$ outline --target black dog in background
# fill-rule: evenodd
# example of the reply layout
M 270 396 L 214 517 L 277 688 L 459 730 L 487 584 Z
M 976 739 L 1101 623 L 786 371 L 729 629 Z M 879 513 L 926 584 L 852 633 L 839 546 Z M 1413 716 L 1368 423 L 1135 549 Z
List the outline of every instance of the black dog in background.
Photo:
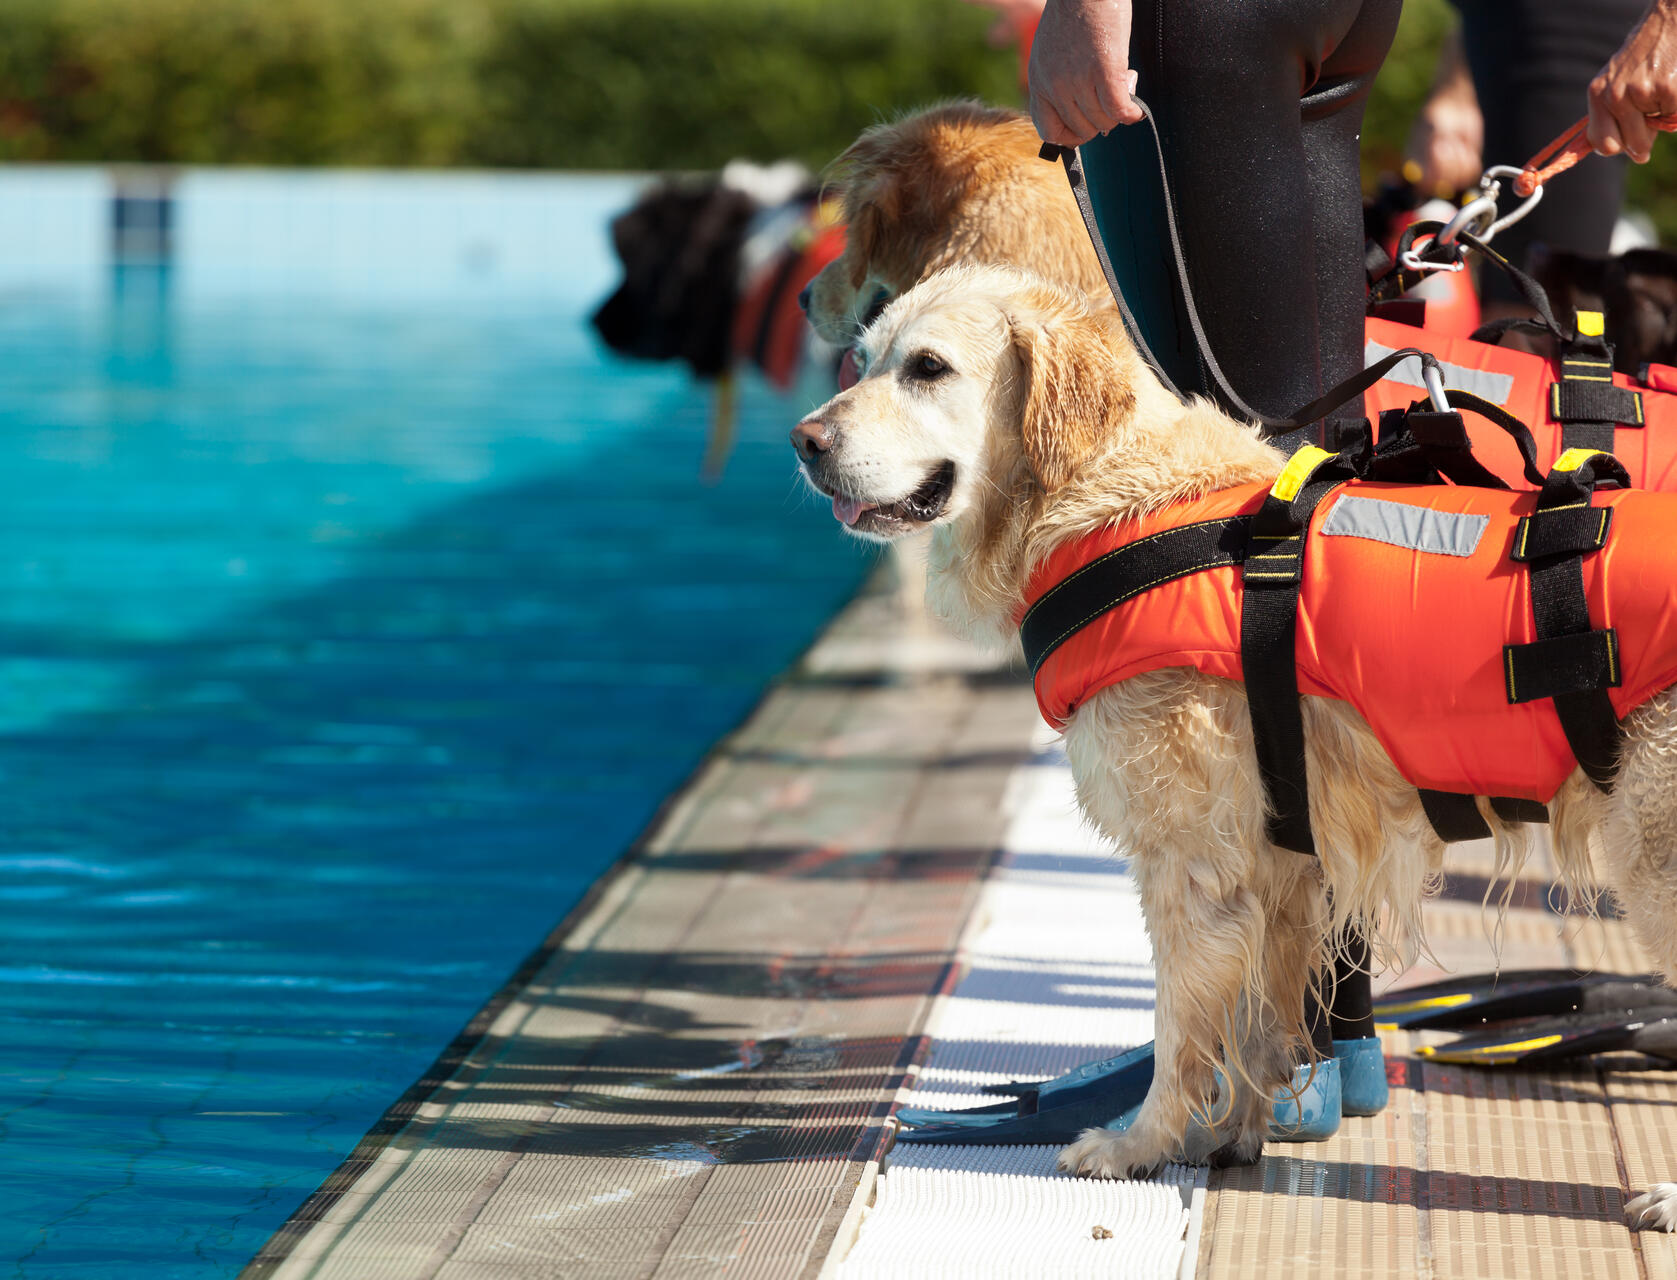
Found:
M 1535 246 L 1532 252 L 1531 271 L 1550 298 L 1556 315 L 1564 320 L 1578 309 L 1600 311 L 1604 317 L 1606 338 L 1615 346 L 1614 370 L 1636 377 L 1647 363 L 1677 365 L 1677 253 L 1657 248 L 1641 248 L 1611 257 L 1596 257 Z
M 739 287 L 741 247 L 761 204 L 752 194 L 711 178 L 660 182 L 610 225 L 614 246 L 625 271 L 622 284 L 593 315 L 593 324 L 606 344 L 621 354 L 648 360 L 683 360 L 700 379 L 716 378 L 733 364 L 731 341 Z
M 844 235 L 835 202 L 823 202 L 810 173 L 792 162 L 766 167 L 736 160 L 714 175 L 668 179 L 657 183 L 612 223 L 613 242 L 625 274 L 621 285 L 593 315 L 593 325 L 607 345 L 621 354 L 653 361 L 682 360 L 698 379 L 714 384 L 716 403 L 702 474 L 710 481 L 719 477 L 734 438 L 737 401 L 736 369 L 750 366 L 783 391 L 792 388 L 815 340 L 803 315 L 800 294 L 815 274 L 843 251 Z

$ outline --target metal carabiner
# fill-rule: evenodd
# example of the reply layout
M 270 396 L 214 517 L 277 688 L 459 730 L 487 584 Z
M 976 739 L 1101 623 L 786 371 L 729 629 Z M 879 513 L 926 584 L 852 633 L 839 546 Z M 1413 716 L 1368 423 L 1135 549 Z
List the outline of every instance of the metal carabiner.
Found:
M 1496 234 L 1526 217 L 1542 199 L 1544 188 L 1540 183 L 1526 199 L 1508 214 L 1494 221 L 1482 232 L 1478 233 L 1481 240 L 1488 243 Z M 1513 166 L 1500 165 L 1487 168 L 1480 180 L 1480 187 L 1494 203 L 1500 192 L 1500 183 L 1497 179 L 1505 177 L 1513 179 L 1520 177 L 1524 171 Z
M 1435 412 L 1448 413 L 1453 411 L 1443 383 L 1441 366 L 1434 356 L 1422 353 L 1422 379 Z
M 1399 255 L 1399 264 L 1406 270 L 1418 273 L 1441 272 L 1455 273 L 1465 269 L 1465 260 L 1459 257 L 1451 261 L 1435 262 L 1422 259 L 1413 247 Z
M 1484 238 L 1484 229 L 1495 225 L 1497 207 L 1495 192 L 1482 190 L 1482 194 L 1465 204 L 1438 233 L 1433 243 L 1446 246 L 1453 244 L 1458 234 L 1463 230 Z
M 1453 245 L 1458 234 L 1465 230 L 1478 235 L 1481 228 L 1492 224 L 1496 216 L 1497 208 L 1494 194 L 1481 194 L 1461 208 L 1431 240 L 1430 245 L 1448 248 Z M 1436 272 L 1458 272 L 1464 269 L 1465 261 L 1459 251 L 1448 261 L 1434 261 L 1422 258 L 1413 247 L 1400 255 L 1400 263 L 1405 269 L 1419 273 Z

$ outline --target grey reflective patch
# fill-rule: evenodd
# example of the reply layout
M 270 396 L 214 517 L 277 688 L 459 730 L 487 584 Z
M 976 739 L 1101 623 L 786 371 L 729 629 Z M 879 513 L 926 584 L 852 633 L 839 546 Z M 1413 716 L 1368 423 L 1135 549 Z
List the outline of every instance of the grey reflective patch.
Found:
M 1462 557 L 1470 556 L 1477 547 L 1488 525 L 1489 515 L 1441 512 L 1406 504 L 1344 494 L 1334 505 L 1320 528 L 1321 534 L 1359 537 L 1420 551 Z
M 1514 378 L 1508 375 L 1468 368 L 1440 361 L 1445 387 L 1463 390 L 1500 405 L 1505 405 L 1513 390 Z M 1382 381 L 1392 381 L 1424 389 L 1419 357 L 1412 357 L 1399 363 L 1383 377 Z M 1365 369 L 1397 350 L 1373 341 L 1365 341 Z

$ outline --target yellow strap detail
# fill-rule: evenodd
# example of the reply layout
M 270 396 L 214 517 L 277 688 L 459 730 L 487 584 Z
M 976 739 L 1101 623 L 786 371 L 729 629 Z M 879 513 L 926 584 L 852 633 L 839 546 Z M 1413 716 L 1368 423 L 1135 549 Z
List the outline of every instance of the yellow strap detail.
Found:
M 1578 335 L 1586 337 L 1601 337 L 1604 333 L 1604 314 L 1598 311 L 1586 310 L 1577 310 L 1576 315 L 1576 326 Z
M 1392 1003 L 1381 1001 L 1375 1007 L 1375 1016 L 1389 1018 L 1396 1015 L 1413 1012 L 1458 1007 L 1471 1001 L 1473 997 L 1467 992 L 1406 1002 Z
M 1553 465 L 1552 470 L 1558 472 L 1568 472 L 1575 471 L 1591 458 L 1596 456 L 1611 457 L 1612 455 L 1600 450 L 1582 447 L 1574 447 L 1566 450 L 1558 457 Z
M 1562 1041 L 1563 1037 L 1557 1034 L 1509 1043 L 1477 1047 L 1469 1050 L 1456 1050 L 1451 1046 L 1420 1046 L 1416 1051 L 1419 1056 L 1438 1061 L 1461 1064 L 1503 1064 L 1513 1061 L 1521 1054 L 1550 1046 Z
M 1286 464 L 1272 488 L 1271 495 L 1285 502 L 1292 502 L 1312 472 L 1323 462 L 1333 457 L 1332 453 L 1313 445 L 1305 445 L 1296 451 Z

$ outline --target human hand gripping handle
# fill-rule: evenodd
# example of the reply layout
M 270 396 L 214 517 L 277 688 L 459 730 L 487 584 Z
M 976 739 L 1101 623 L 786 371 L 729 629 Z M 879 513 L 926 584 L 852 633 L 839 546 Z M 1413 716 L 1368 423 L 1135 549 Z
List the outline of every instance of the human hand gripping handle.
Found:
M 1627 154 L 1638 163 L 1646 163 L 1657 130 L 1650 118 L 1677 116 L 1677 0 L 1653 0 L 1640 23 L 1589 86 L 1587 139 L 1596 152 L 1604 155 Z
M 1128 62 L 1131 21 L 1131 0 L 1048 0 L 1032 48 L 1029 67 L 1030 111 L 1038 133 L 1046 142 L 1075 147 L 1117 126 L 1136 123 L 1143 115 L 1132 98 L 1137 79 Z

